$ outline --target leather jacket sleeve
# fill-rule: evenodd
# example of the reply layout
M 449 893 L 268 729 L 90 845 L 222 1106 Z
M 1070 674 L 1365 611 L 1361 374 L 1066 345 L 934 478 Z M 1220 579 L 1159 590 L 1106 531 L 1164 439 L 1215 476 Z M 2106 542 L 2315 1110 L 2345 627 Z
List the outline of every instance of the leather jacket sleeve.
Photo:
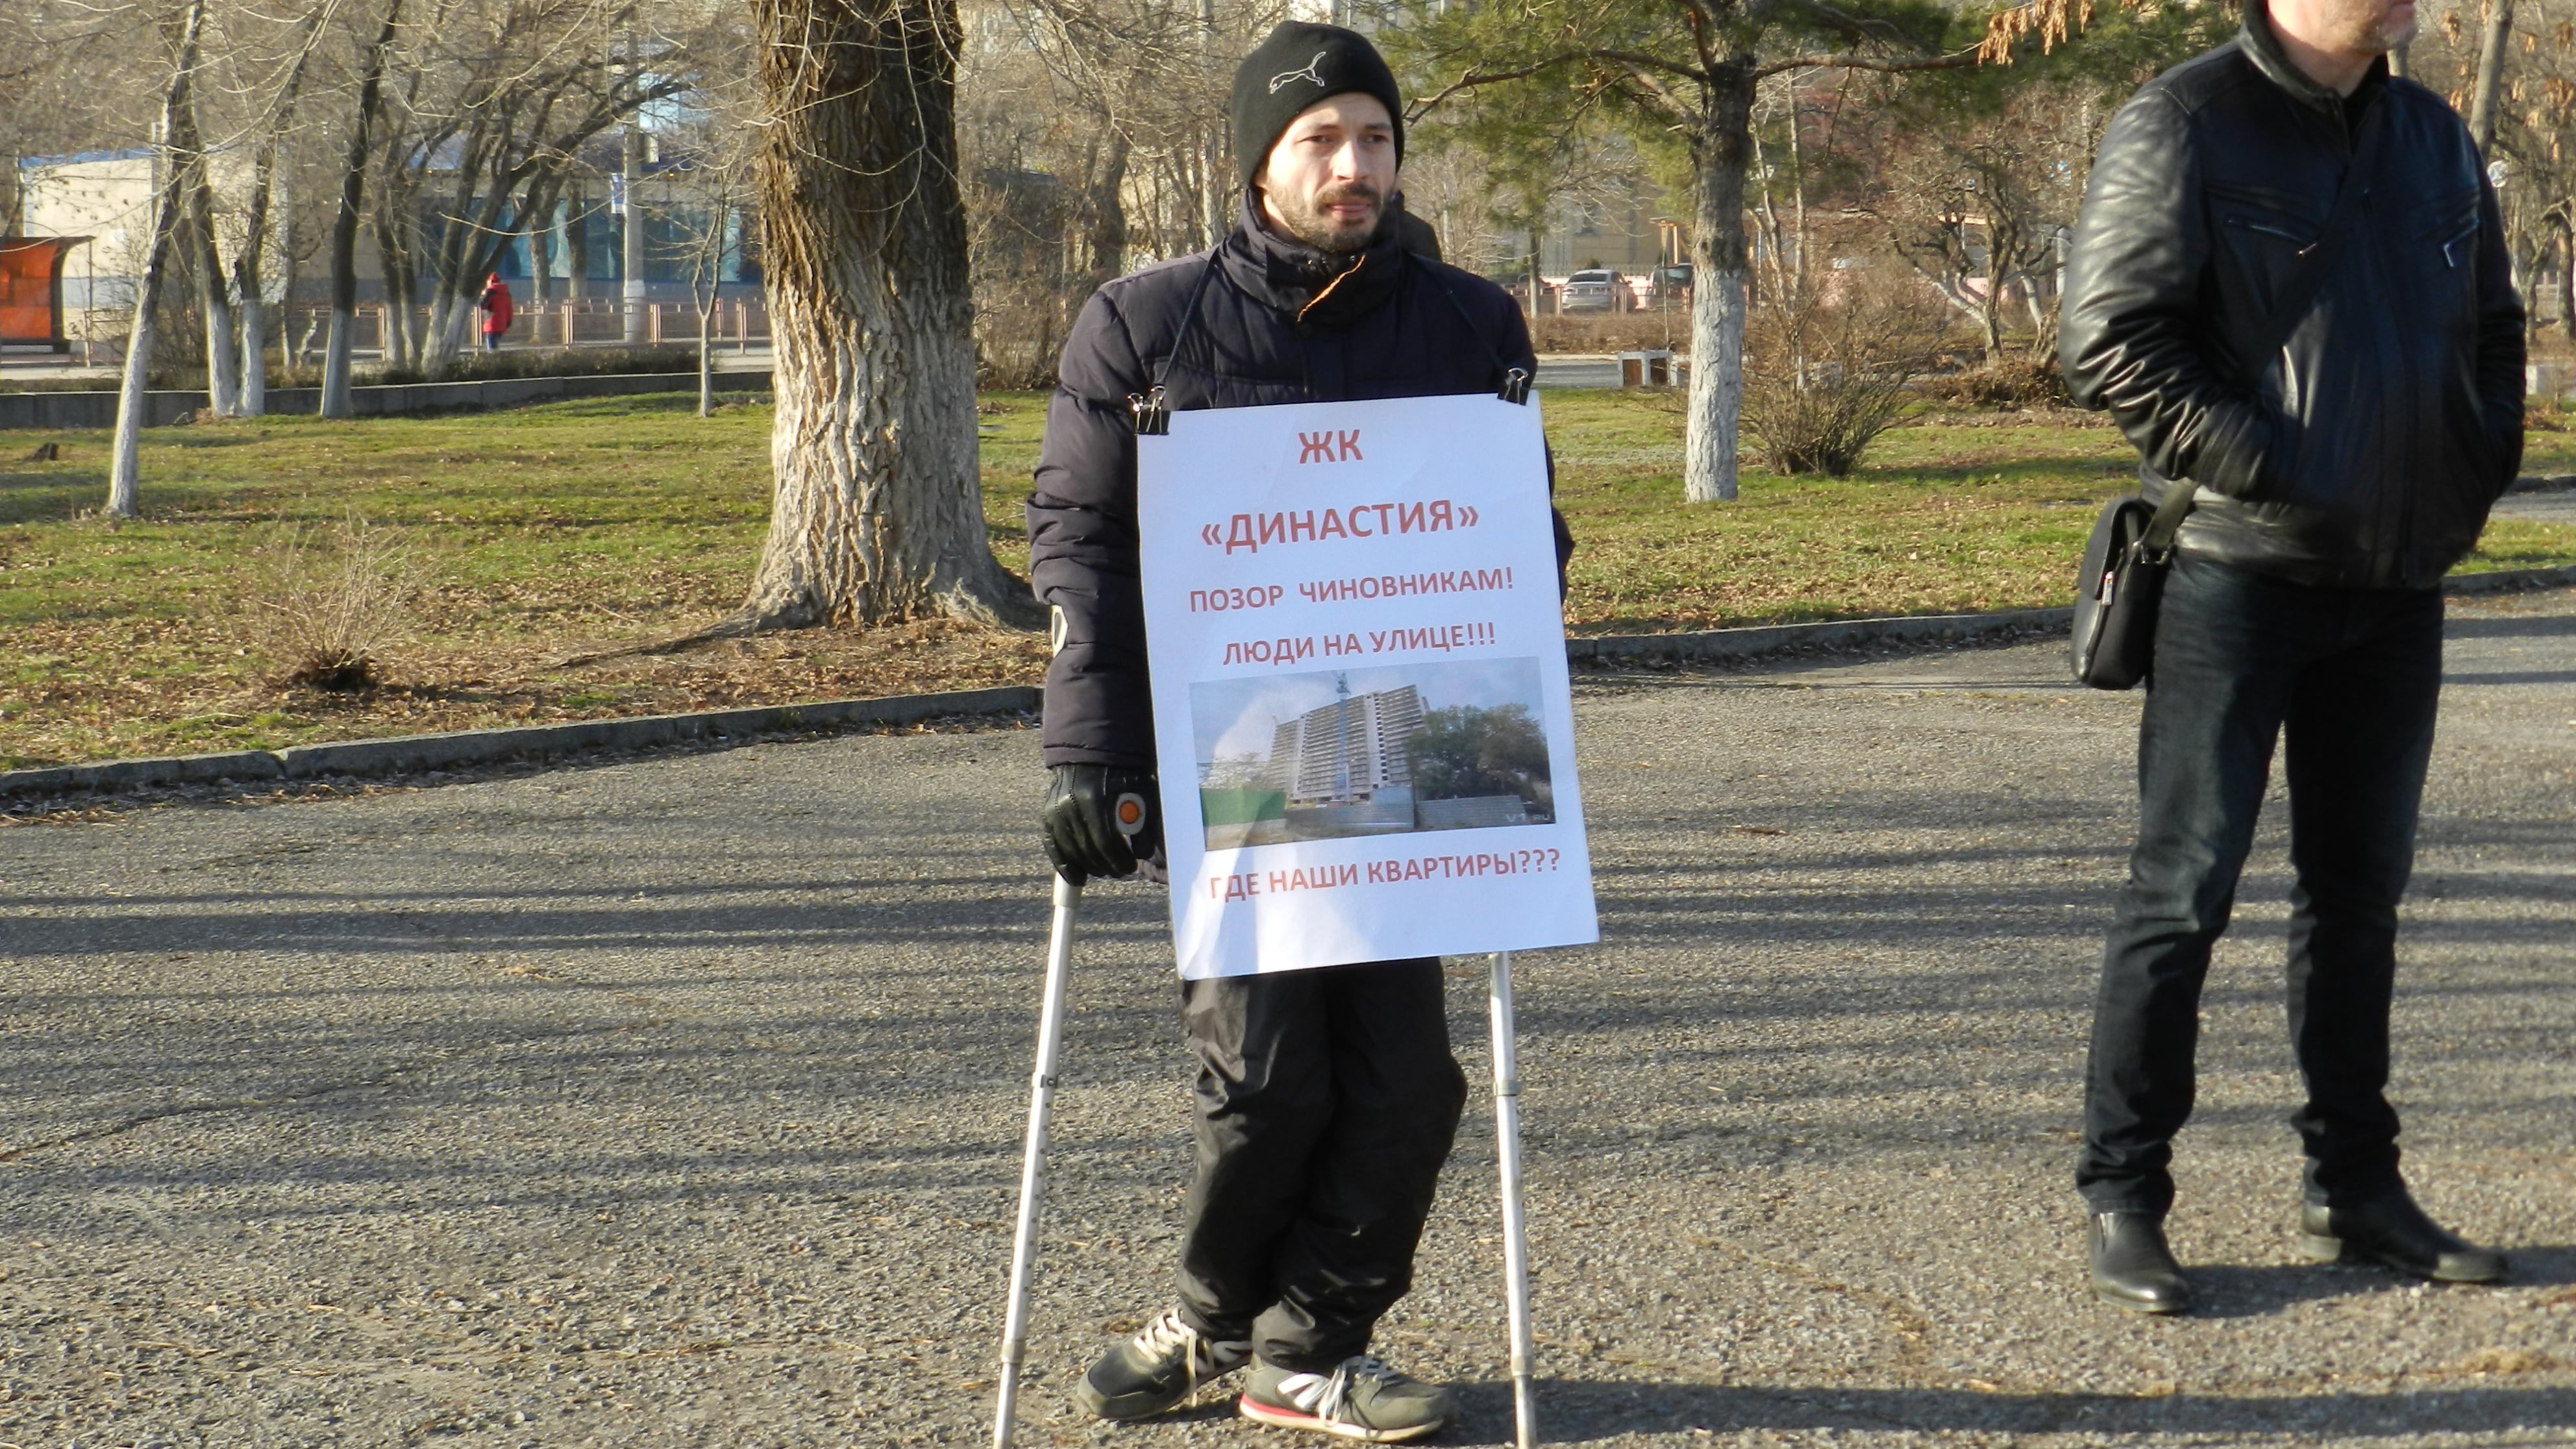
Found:
M 2509 489 L 2517 477 L 2523 449 L 2527 350 L 2525 310 L 2512 282 L 2511 265 L 2495 192 L 2482 181 L 2479 202 L 2481 236 L 2478 260 L 2478 338 L 2476 352 L 2477 383 L 2492 463 L 2490 503 Z
M 2152 88 L 2133 98 L 2112 120 L 2091 173 L 2069 262 L 2060 334 L 2060 363 L 2074 399 L 2084 407 L 2107 408 L 2150 470 L 2168 479 L 2186 478 L 2229 497 L 2245 497 L 2260 488 L 2278 432 L 2271 407 L 2216 370 L 2209 356 L 2215 340 L 2204 323 L 2202 286 L 2211 243 L 2187 113 L 2169 97 Z

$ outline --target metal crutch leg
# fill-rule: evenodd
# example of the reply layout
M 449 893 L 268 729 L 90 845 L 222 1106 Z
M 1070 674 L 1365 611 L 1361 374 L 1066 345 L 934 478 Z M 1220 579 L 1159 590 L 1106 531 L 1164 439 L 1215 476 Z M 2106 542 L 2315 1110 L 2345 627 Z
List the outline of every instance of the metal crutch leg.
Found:
M 993 1442 L 996 1449 L 1010 1449 L 1013 1439 L 1015 1408 L 1026 1345 L 1028 1313 L 1037 1226 L 1044 1192 L 1044 1155 L 1056 1079 L 1071 942 L 1082 885 L 1055 874 L 1052 919 L 1010 1277 Z
M 1529 1311 L 1526 1231 L 1522 1198 L 1515 1036 L 1510 951 L 1492 955 L 1489 989 L 1489 1012 L 1494 1078 L 1497 1153 L 1503 1217 L 1510 1371 L 1512 1375 L 1517 1449 L 1533 1449 L 1535 1430 L 1532 1396 L 1532 1333 Z

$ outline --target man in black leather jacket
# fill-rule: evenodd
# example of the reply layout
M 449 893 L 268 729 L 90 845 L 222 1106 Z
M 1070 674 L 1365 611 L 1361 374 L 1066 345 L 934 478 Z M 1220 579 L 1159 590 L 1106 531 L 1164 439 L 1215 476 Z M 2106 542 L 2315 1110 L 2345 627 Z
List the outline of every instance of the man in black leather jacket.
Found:
M 1139 579 L 1134 400 L 1157 391 L 1171 410 L 1498 391 L 1510 370 L 1536 366 L 1519 312 L 1498 287 L 1427 256 L 1393 209 L 1403 110 L 1392 75 L 1365 38 L 1335 27 L 1291 22 L 1255 50 L 1236 75 L 1232 125 L 1246 184 L 1238 224 L 1216 249 L 1109 282 L 1087 304 L 1064 350 L 1028 511 L 1034 588 L 1052 612 L 1055 646 L 1044 697 L 1043 756 L 1052 776 L 1043 824 L 1050 858 L 1070 878 L 1160 873 L 1156 838 L 1124 839 L 1110 813 L 1121 792 L 1153 799 L 1156 762 Z M 1183 1022 L 1197 1056 L 1195 1177 L 1186 1205 L 1178 1304 L 1102 1357 L 1074 1392 L 1084 1410 L 1117 1421 L 1157 1415 L 1251 1360 L 1240 1411 L 1265 1422 L 1387 1443 L 1432 1433 L 1457 1413 L 1448 1391 L 1414 1382 L 1366 1352 L 1375 1322 L 1409 1288 L 1414 1254 L 1464 1101 L 1464 1079 L 1448 1047 L 1439 962 L 1421 959 L 1183 982 Z
M 2495 200 L 2465 127 L 2439 97 L 2388 72 L 2383 53 L 2413 33 L 2411 0 L 2253 0 L 2238 39 L 2146 85 L 2111 122 L 2088 185 L 2062 306 L 2061 363 L 2078 400 L 2109 409 L 2141 454 L 2144 491 L 2195 488 L 2161 606 L 2140 742 L 2141 829 L 2107 947 L 2090 1054 L 2078 1187 L 2087 1201 L 2093 1288 L 2107 1302 L 2154 1313 L 2187 1309 L 2192 1295 L 2161 1231 L 2173 1194 L 2170 1142 L 2191 1109 L 2199 992 L 2245 861 L 2276 741 L 2285 736 L 2295 873 L 2289 957 L 2289 1022 L 2308 1097 L 2293 1119 L 2307 1155 L 2301 1237 L 2313 1257 L 2365 1260 L 2437 1280 L 2495 1281 L 2503 1259 L 2450 1236 L 2415 1206 L 2398 1172 L 2397 1117 L 2386 1097 L 2395 928 L 2434 728 L 2440 669 L 2443 575 L 2471 546 L 2520 461 L 2524 333 Z M 2348 233 L 2318 255 L 2327 270 L 2284 345 L 2263 353 L 2272 304 L 2309 257 L 2355 163 L 2362 192 Z

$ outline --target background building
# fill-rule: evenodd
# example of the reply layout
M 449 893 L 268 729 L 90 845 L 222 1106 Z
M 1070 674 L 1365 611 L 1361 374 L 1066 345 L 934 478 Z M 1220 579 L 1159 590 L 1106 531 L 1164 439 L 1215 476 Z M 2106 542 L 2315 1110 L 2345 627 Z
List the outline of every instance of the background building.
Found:
M 1362 801 L 1395 788 L 1410 789 L 1411 777 L 1407 745 L 1426 713 L 1415 686 L 1350 696 L 1346 680 L 1340 684 L 1341 698 L 1277 726 L 1271 753 L 1272 778 L 1291 803 L 1301 805 Z

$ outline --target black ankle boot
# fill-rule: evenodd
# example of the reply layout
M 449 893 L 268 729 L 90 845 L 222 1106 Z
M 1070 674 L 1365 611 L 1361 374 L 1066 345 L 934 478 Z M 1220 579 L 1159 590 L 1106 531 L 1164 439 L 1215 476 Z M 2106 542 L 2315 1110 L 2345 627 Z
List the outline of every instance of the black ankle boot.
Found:
M 2165 1241 L 2161 1215 L 2133 1212 L 2091 1213 L 2087 1232 L 2093 1292 L 2103 1301 L 2126 1310 L 2156 1314 L 2177 1314 L 2189 1311 L 2194 1300 L 2190 1287 Z
M 2502 1281 L 2508 1268 L 2502 1253 L 2469 1245 L 2431 1221 L 2402 1185 L 2394 1185 L 2355 1202 L 2328 1204 L 2307 1202 L 2301 1213 L 2302 1246 L 2311 1258 L 2319 1262 L 2374 1263 L 2409 1275 L 2443 1282 L 2490 1283 Z

